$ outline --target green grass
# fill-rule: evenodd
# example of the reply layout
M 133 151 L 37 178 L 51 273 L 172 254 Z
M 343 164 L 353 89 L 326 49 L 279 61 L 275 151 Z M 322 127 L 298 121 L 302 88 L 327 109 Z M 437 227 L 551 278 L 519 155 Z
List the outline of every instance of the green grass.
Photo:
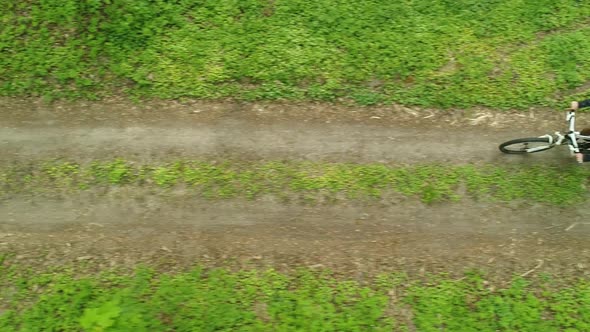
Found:
M 431 164 L 408 166 L 395 165 L 292 162 L 257 162 L 229 161 L 222 163 L 202 161 L 178 161 L 167 164 L 141 165 L 120 159 L 108 161 L 99 161 L 83 164 L 59 161 L 47 162 L 30 165 L 16 165 L 0 168 L 0 198 L 16 194 L 42 194 L 127 186 L 160 188 L 164 194 L 168 189 L 183 188 L 188 194 L 193 193 L 209 199 L 218 199 L 240 197 L 252 199 L 265 195 L 272 195 L 286 199 L 302 199 L 306 201 L 331 201 L 344 199 L 369 200 L 388 199 L 392 194 L 418 198 L 427 203 L 459 200 L 466 197 L 504 202 L 517 200 L 562 205 L 584 202 L 588 196 L 587 187 L 590 170 L 574 165 L 570 167 L 544 166 L 449 165 Z
M 29 1 L 5 0 L 0 10 L 0 96 L 43 96 L 47 98 L 100 98 L 116 92 L 132 96 L 168 98 L 234 98 L 246 100 L 292 100 L 351 101 L 364 105 L 391 103 L 432 107 L 467 107 L 524 108 L 541 105 L 564 105 L 563 98 L 580 98 L 589 92 L 584 86 L 590 78 L 590 52 L 589 2 L 576 0 L 500 0 L 496 1 L 374 0 L 367 1 L 345 0 L 200 0 L 196 1 L 132 0 L 33 0 Z
M 248 270 L 233 272 L 222 269 L 207 270 L 196 268 L 185 272 L 169 273 L 140 268 L 131 273 L 116 272 L 88 273 L 58 270 L 31 273 L 21 267 L 5 263 L 0 270 L 0 330 L 5 331 L 213 331 L 393 331 L 531 331 L 587 331 L 590 327 L 590 285 L 587 280 L 570 280 L 567 285 L 557 283 L 546 275 L 533 282 L 519 277 L 501 286 L 489 284 L 481 274 L 469 273 L 462 279 L 454 280 L 442 275 L 429 277 L 423 280 L 411 280 L 400 274 L 383 274 L 365 284 L 336 277 L 328 271 L 301 270 L 296 273 L 284 274 L 271 270 L 264 271 Z

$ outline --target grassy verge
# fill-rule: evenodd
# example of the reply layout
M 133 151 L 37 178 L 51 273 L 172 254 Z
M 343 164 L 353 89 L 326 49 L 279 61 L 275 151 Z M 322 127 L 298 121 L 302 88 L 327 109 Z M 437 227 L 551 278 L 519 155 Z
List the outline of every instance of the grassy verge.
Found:
M 491 107 L 512 108 L 554 104 L 564 96 L 588 92 L 584 85 L 590 78 L 590 54 L 583 51 L 590 46 L 590 30 L 587 19 L 590 14 L 590 5 L 587 1 L 563 0 L 434 1 L 430 0 L 396 1 L 317 0 L 312 2 L 301 0 L 210 0 L 190 1 L 138 0 L 5 0 L 0 11 L 0 95 L 99 98 L 115 91 L 134 96 L 215 98 L 320 100 L 324 101 L 349 100 L 360 104 L 395 103 L 439 107 L 465 107 L 480 105 Z
M 132 273 L 108 272 L 89 274 L 59 271 L 32 273 L 6 263 L 0 267 L 0 329 L 4 331 L 261 331 L 476 331 L 586 331 L 590 325 L 590 284 L 584 280 L 574 280 L 566 287 L 557 285 L 548 275 L 532 283 L 520 277 L 499 287 L 490 284 L 478 273 L 468 273 L 465 278 L 454 280 L 444 276 L 435 276 L 422 280 L 409 280 L 402 275 L 384 274 L 367 284 L 336 278 L 328 272 L 303 270 L 287 275 L 272 271 L 245 271 L 230 272 L 224 269 L 208 270 L 197 268 L 181 273 L 158 273 L 143 267 Z
M 70 162 L 48 162 L 31 165 L 17 165 L 0 169 L 0 195 L 7 196 L 14 194 L 37 194 L 74 191 L 105 187 L 124 186 L 144 186 L 164 189 L 181 187 L 207 198 L 218 199 L 235 197 L 254 198 L 264 195 L 274 195 L 284 198 L 300 197 L 308 201 L 350 199 L 384 199 L 390 194 L 418 197 L 427 203 L 460 199 L 464 197 L 502 201 L 522 200 L 560 205 L 570 204 L 585 201 L 588 195 L 586 187 L 590 171 L 583 167 L 521 166 L 516 167 L 485 165 L 445 165 L 391 166 L 380 164 L 352 164 L 289 162 L 273 162 L 259 163 L 232 161 L 221 163 L 201 161 L 181 161 L 158 165 L 139 165 L 119 159 L 81 164 Z

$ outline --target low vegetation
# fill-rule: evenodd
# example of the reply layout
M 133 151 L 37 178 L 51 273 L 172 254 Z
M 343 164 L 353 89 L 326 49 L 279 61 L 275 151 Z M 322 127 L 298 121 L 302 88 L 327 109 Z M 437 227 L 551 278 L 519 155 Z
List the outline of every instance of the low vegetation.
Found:
M 182 188 L 189 194 L 194 193 L 209 199 L 240 197 L 252 199 L 264 195 L 273 195 L 286 199 L 299 198 L 306 202 L 346 199 L 384 199 L 393 194 L 419 198 L 426 203 L 458 200 L 464 197 L 502 201 L 520 200 L 558 205 L 565 205 L 586 201 L 588 193 L 586 188 L 590 171 L 581 167 L 532 166 L 454 165 L 429 164 L 409 166 L 374 164 L 352 164 L 297 162 L 256 162 L 228 161 L 221 163 L 206 161 L 178 161 L 167 164 L 142 165 L 121 159 L 80 164 L 74 162 L 54 161 L 29 165 L 19 165 L 7 166 L 0 169 L 0 197 L 8 197 L 13 194 L 39 194 L 125 186 L 143 186 L 163 189 Z
M 399 274 L 384 274 L 365 284 L 335 277 L 328 271 L 301 270 L 297 273 L 283 274 L 272 270 L 264 271 L 247 270 L 232 272 L 223 269 L 207 270 L 196 268 L 186 272 L 168 273 L 138 267 L 133 273 L 112 271 L 90 274 L 72 270 L 59 270 L 31 273 L 6 259 L 0 270 L 0 330 L 5 331 L 292 331 L 478 331 L 587 331 L 590 325 L 590 284 L 582 280 L 571 281 L 566 287 L 546 275 L 533 282 L 520 277 L 504 285 L 492 285 L 479 273 L 467 273 L 464 278 L 454 280 L 441 275 L 427 277 L 422 280 L 411 280 Z
M 234 98 L 246 100 L 289 100 L 352 101 L 360 104 L 393 103 L 431 107 L 466 107 L 521 108 L 562 103 L 564 98 L 577 98 L 588 92 L 585 86 L 590 76 L 590 28 L 590 2 L 575 0 L 432 1 L 346 0 L 200 0 L 196 1 L 132 0 L 4 0 L 0 10 L 0 96 L 42 96 L 48 98 L 100 98 L 114 93 L 137 97 L 179 98 Z

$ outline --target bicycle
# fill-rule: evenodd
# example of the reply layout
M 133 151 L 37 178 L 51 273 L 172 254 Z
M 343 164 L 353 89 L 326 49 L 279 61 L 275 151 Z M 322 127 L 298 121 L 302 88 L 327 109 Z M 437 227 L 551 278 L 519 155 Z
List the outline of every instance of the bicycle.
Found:
M 589 148 L 590 140 L 590 136 L 584 136 L 575 130 L 575 110 L 572 109 L 567 112 L 566 121 L 568 124 L 568 130 L 567 134 L 562 134 L 558 132 L 537 137 L 522 138 L 510 140 L 499 145 L 499 149 L 504 153 L 511 154 L 519 154 L 534 153 L 548 150 L 559 145 L 567 145 L 572 156 L 577 153 L 580 153 L 580 147 L 579 140 L 588 140 L 588 142 L 581 143 L 584 150 Z

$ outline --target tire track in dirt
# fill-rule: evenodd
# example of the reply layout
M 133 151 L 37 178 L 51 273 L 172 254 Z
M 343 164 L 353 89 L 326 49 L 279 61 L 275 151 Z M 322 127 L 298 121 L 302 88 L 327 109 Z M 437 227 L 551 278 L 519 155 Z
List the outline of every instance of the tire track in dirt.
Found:
M 502 155 L 497 148 L 500 143 L 515 138 L 535 136 L 562 129 L 564 122 L 564 112 L 539 111 L 526 113 L 479 111 L 420 111 L 400 107 L 363 109 L 325 105 L 214 103 L 181 104 L 170 102 L 135 104 L 123 101 L 99 103 L 44 104 L 27 100 L 0 99 L 0 159 L 14 161 L 64 157 L 76 159 L 110 158 L 123 155 L 127 159 L 151 160 L 179 158 L 228 157 L 252 159 L 296 159 L 344 162 L 387 162 L 410 163 L 438 162 L 451 163 L 570 163 L 565 149 L 558 148 L 532 156 L 519 157 Z M 579 124 L 590 123 L 590 117 L 580 113 Z
M 404 271 L 414 274 L 445 272 L 460 273 L 467 269 L 476 268 L 486 271 L 494 278 L 509 278 L 515 274 L 522 274 L 543 261 L 540 271 L 571 276 L 581 276 L 589 273 L 590 244 L 587 240 L 590 228 L 586 223 L 588 212 L 578 209 L 549 209 L 541 205 L 520 205 L 510 206 L 470 201 L 451 204 L 425 205 L 417 200 L 385 201 L 380 204 L 344 203 L 333 205 L 304 205 L 279 203 L 268 199 L 249 201 L 237 200 L 210 202 L 194 199 L 179 192 L 165 197 L 157 197 L 131 189 L 122 189 L 106 194 L 87 193 L 62 199 L 32 198 L 15 198 L 0 205 L 0 249 L 18 253 L 18 259 L 29 263 L 50 266 L 89 260 L 103 266 L 125 265 L 131 262 L 154 262 L 166 257 L 183 266 L 189 266 L 195 262 L 216 266 L 229 261 L 235 266 L 271 266 L 286 270 L 300 266 L 329 268 L 343 274 L 369 277 L 384 271 Z

